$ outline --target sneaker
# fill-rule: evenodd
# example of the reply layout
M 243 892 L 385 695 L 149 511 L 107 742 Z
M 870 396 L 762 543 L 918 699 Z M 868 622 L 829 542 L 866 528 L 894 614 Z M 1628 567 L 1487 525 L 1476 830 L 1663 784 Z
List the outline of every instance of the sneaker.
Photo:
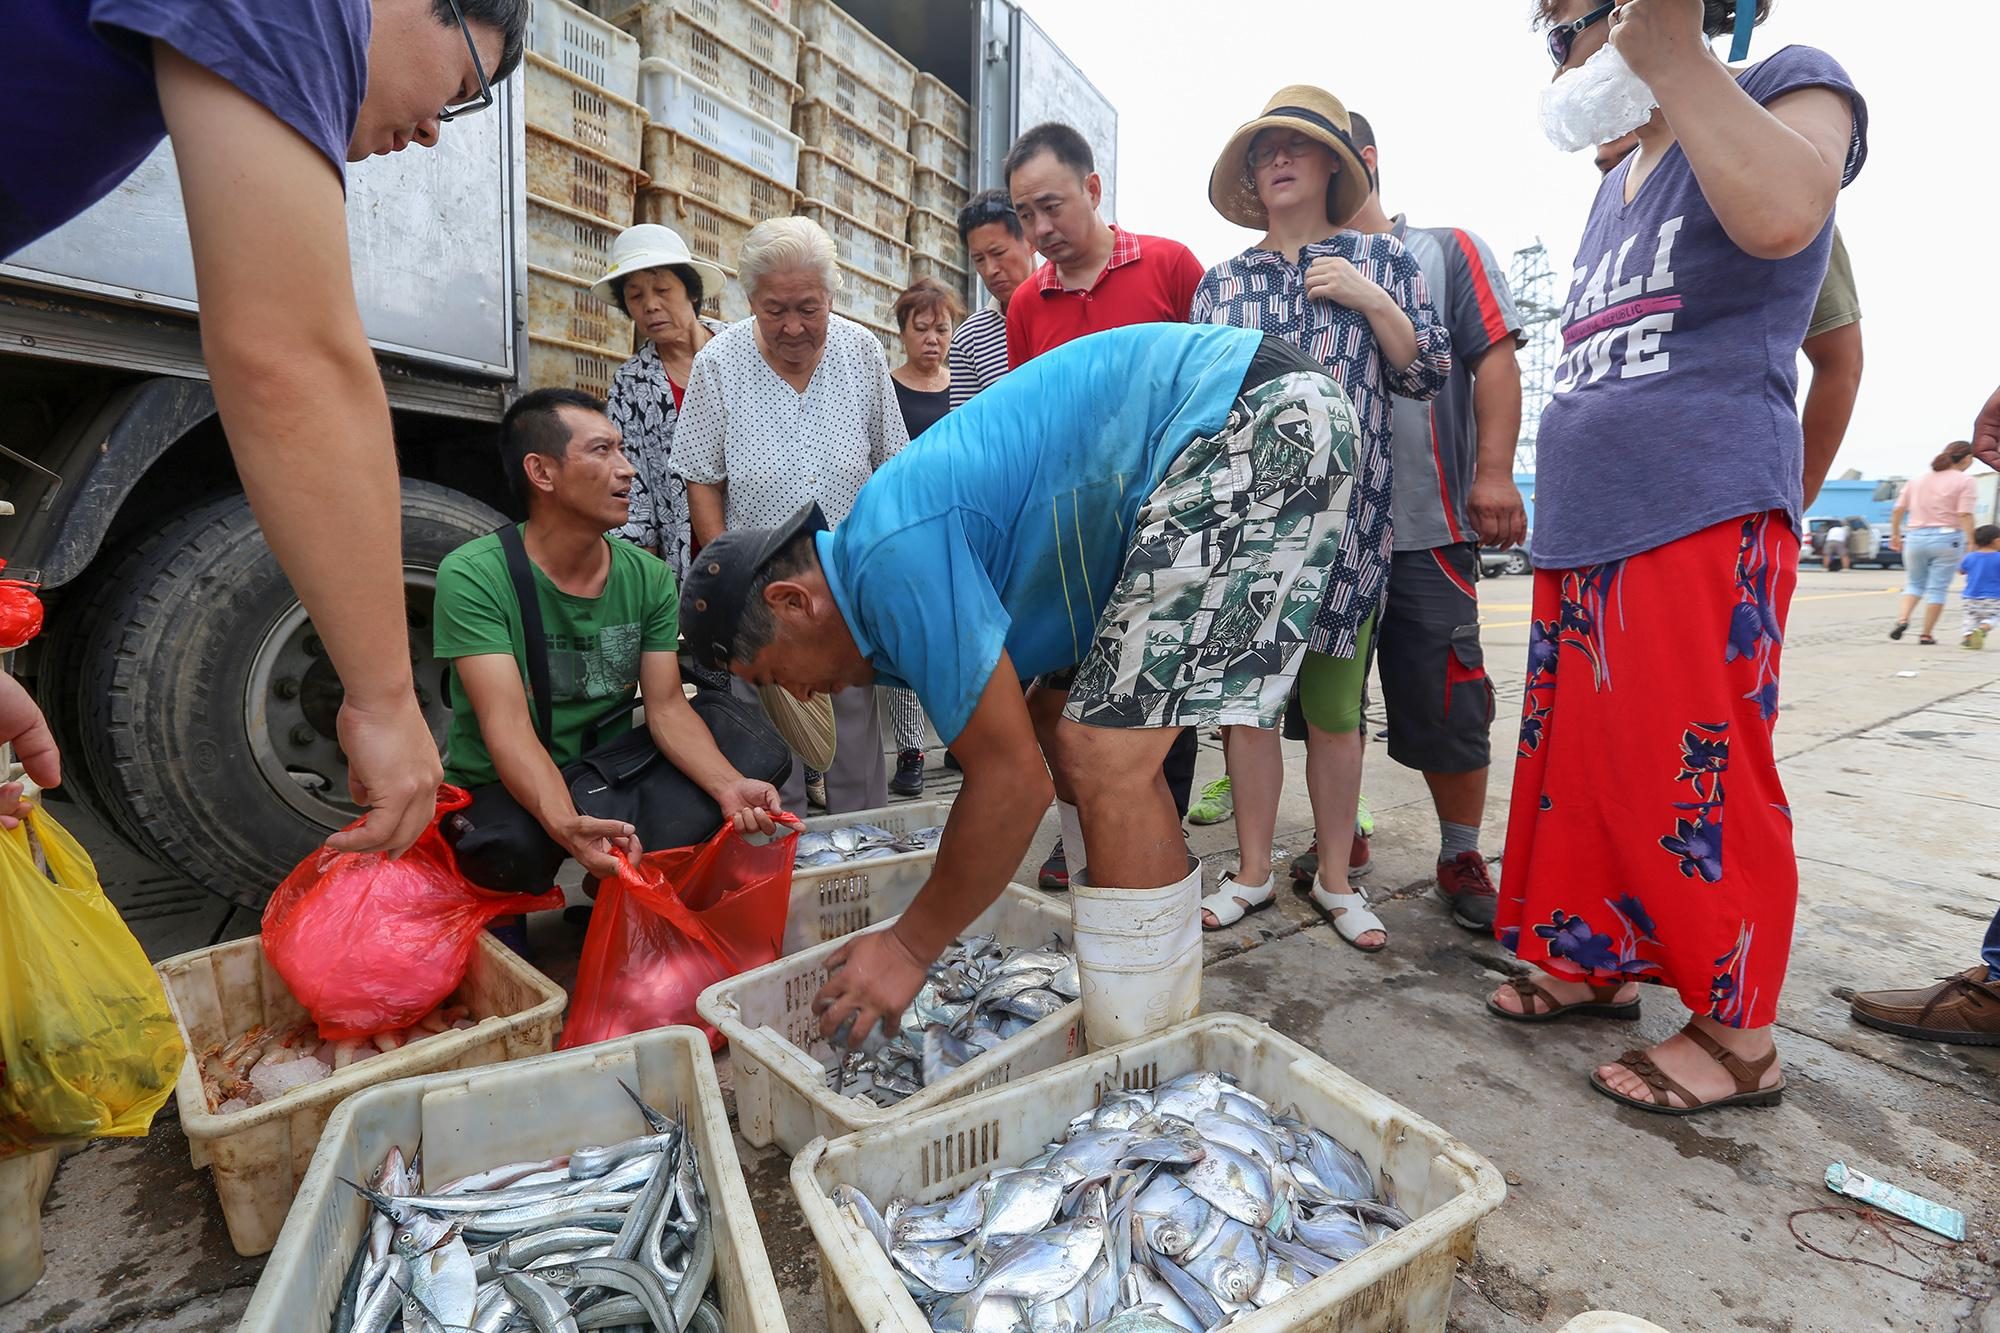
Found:
M 1059 892 L 1068 891 L 1070 880 L 1062 839 L 1058 838 L 1038 873 L 1038 886 L 1045 891 Z
M 1196 801 L 1189 809 L 1187 818 L 1191 823 L 1201 826 L 1218 824 L 1229 820 L 1233 815 L 1233 797 L 1231 793 L 1231 781 L 1226 775 L 1207 784 Z
M 1365 796 L 1358 800 L 1356 819 L 1356 840 L 1350 850 L 1349 875 L 1365 875 L 1372 867 L 1369 840 L 1375 830 L 1375 822 Z M 1290 873 L 1295 883 L 1308 892 L 1319 868 L 1319 850 L 1316 837 L 1308 850 L 1293 860 Z
M 925 782 L 925 752 L 918 749 L 905 749 L 900 752 L 895 773 L 888 784 L 890 793 L 903 796 L 916 796 L 923 793 Z
M 826 776 L 823 772 L 807 767 L 804 774 L 804 783 L 808 804 L 812 808 L 825 812 L 828 808 L 828 798 L 826 782 Z
M 1890 1033 L 1929 1041 L 1973 1045 L 2000 1046 L 2000 981 L 1983 965 L 1978 965 L 1927 988 L 1856 993 L 1851 1000 L 1851 1013 L 1857 1021 Z
M 1984 650 L 1987 634 L 1986 628 L 1981 627 L 1966 636 L 1963 642 L 1965 647 L 1971 650 Z
M 1491 932 L 1497 909 L 1497 892 L 1486 861 L 1477 850 L 1460 853 L 1451 860 L 1438 862 L 1436 867 L 1437 893 L 1449 907 L 1455 923 L 1468 930 Z

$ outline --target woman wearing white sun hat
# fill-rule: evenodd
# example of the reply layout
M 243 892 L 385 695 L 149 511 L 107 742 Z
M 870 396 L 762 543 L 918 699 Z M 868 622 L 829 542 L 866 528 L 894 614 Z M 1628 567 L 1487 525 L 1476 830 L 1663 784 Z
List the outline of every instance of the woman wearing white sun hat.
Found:
M 607 415 L 623 436 L 625 453 L 635 469 L 629 521 L 614 534 L 663 557 L 679 579 L 685 578 L 691 543 L 685 483 L 669 468 L 678 410 L 697 354 L 724 324 L 699 316 L 702 300 L 720 291 L 726 275 L 715 265 L 692 255 L 682 237 L 668 226 L 648 223 L 628 227 L 612 242 L 609 270 L 594 287 L 597 295 L 629 316 L 646 342 L 615 374 L 607 402 Z

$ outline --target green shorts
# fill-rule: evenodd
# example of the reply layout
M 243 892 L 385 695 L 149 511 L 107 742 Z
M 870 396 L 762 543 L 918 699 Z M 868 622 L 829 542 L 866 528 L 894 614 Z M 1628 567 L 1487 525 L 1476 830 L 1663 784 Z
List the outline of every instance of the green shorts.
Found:
M 1366 679 L 1376 620 L 1380 613 L 1379 608 L 1362 623 L 1357 632 L 1356 651 L 1352 658 L 1338 658 L 1308 650 L 1299 672 L 1298 685 L 1300 711 L 1310 726 L 1331 734 L 1350 734 L 1361 726 L 1363 689 Z

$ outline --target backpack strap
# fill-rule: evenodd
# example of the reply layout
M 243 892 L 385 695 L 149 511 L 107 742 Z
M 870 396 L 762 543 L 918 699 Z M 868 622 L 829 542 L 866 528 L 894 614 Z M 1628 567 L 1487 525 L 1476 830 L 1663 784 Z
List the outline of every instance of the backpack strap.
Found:
M 532 708 L 537 736 L 544 748 L 552 753 L 552 702 L 547 643 L 532 568 L 520 529 L 510 522 L 496 531 L 504 553 L 520 612 L 524 633 L 524 653 L 529 680 Z

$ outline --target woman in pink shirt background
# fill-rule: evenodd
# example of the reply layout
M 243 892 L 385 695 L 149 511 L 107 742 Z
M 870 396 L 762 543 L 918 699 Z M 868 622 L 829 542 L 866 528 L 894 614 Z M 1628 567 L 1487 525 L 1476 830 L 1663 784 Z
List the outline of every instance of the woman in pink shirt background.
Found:
M 1902 639 L 1919 599 L 1927 602 L 1920 644 L 1935 644 L 1934 630 L 1944 608 L 1953 573 L 1970 544 L 1977 487 L 1967 471 L 1974 460 L 1974 448 L 1969 442 L 1954 442 L 1931 462 L 1930 470 L 1905 484 L 1892 510 L 1890 548 L 1903 554 L 1907 575 L 1900 613 L 1889 637 Z

